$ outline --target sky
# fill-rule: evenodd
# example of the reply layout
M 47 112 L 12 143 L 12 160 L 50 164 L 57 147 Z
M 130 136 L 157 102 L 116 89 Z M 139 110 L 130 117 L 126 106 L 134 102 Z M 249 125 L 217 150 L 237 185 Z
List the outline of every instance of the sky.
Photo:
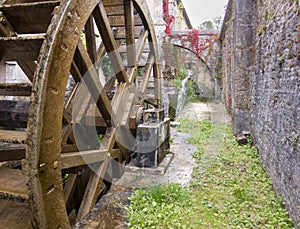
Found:
M 220 16 L 224 17 L 225 7 L 228 1 L 229 0 L 182 0 L 183 3 L 188 15 L 193 27 L 197 27 L 199 25 L 203 22 L 208 20 L 212 20 L 215 17 Z

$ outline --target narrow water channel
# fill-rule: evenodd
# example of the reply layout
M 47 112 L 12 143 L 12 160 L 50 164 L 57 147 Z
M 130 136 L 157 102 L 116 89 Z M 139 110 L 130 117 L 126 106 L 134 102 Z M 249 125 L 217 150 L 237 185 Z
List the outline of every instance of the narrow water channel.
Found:
M 193 73 L 193 71 L 191 70 L 187 70 L 187 75 L 181 82 L 182 87 L 181 88 L 178 95 L 177 102 L 175 117 L 177 117 L 179 113 L 183 108 L 186 103 L 187 98 L 186 93 L 186 84 L 187 82 L 191 77 Z

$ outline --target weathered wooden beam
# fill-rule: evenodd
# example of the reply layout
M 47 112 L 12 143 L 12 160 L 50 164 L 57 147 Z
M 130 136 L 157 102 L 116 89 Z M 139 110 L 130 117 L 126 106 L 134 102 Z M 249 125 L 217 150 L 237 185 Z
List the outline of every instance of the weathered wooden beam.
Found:
M 107 154 L 107 150 L 92 150 L 88 151 L 83 151 L 77 152 L 63 153 L 61 157 L 62 169 L 66 169 L 75 167 L 79 166 L 93 163 L 98 162 L 105 160 Z M 116 158 L 118 155 L 119 150 L 117 149 L 113 149 L 111 155 L 112 158 Z
M 105 7 L 110 6 L 123 5 L 123 0 L 102 0 L 103 3 Z
M 32 84 L 26 83 L 0 83 L 0 95 L 7 96 L 31 96 Z
M 127 61 L 127 65 L 128 67 L 132 67 L 135 65 L 136 57 L 135 43 L 134 28 L 134 21 L 133 6 L 133 2 L 130 0 L 124 0 L 125 20 L 126 40 Z M 110 21 L 111 25 L 113 24 Z
M 125 27 L 126 24 L 124 16 L 110 16 L 108 17 L 110 25 L 113 27 Z M 134 23 L 134 25 L 138 26 L 142 26 L 143 24 L 141 18 L 140 19 L 139 15 L 134 15 L 133 21 Z
M 94 25 L 92 16 L 90 16 L 85 26 L 85 30 L 86 42 L 87 51 L 91 59 L 92 63 L 95 63 L 97 54 L 96 47 L 95 33 L 94 29 Z
M 79 152 L 65 153 L 61 155 L 61 165 L 62 169 L 64 169 L 71 168 L 96 162 L 103 161 L 107 152 L 106 150 L 93 150 L 91 151 Z
M 114 5 L 110 6 L 105 6 L 106 12 L 108 16 L 111 16 L 124 15 L 124 6 L 122 5 Z

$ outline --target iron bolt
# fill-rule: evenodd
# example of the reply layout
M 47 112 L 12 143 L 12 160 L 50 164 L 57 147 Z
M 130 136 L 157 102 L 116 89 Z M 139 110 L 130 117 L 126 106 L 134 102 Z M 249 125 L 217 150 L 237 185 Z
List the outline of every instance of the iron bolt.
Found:
M 10 31 L 9 34 L 9 36 L 16 36 L 16 33 L 12 31 Z
M 70 19 L 73 17 L 72 13 L 70 12 L 68 12 L 67 15 Z
M 6 25 L 6 20 L 2 15 L 0 18 L 0 22 L 4 25 Z
M 53 164 L 53 168 L 55 169 L 58 168 L 59 162 L 57 161 L 56 160 Z

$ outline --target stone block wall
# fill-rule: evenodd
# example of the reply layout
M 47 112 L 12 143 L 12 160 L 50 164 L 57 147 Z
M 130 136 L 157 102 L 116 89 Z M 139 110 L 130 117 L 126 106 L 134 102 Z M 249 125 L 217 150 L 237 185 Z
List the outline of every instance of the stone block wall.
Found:
M 253 122 L 252 131 L 255 143 L 260 152 L 261 158 L 267 171 L 270 175 L 273 181 L 275 190 L 283 197 L 287 208 L 296 223 L 300 222 L 300 186 L 300 146 L 299 142 L 300 130 L 300 35 L 297 29 L 300 22 L 300 11 L 298 3 L 294 0 L 284 1 L 280 0 L 272 1 L 270 0 L 266 1 L 256 1 L 256 20 L 257 20 L 255 44 L 255 58 L 251 78 L 251 118 Z
M 255 145 L 259 152 L 265 168 L 272 180 L 276 192 L 283 197 L 287 209 L 296 226 L 300 223 L 300 113 L 300 8 L 298 0 L 236 0 L 229 2 L 227 11 L 221 34 L 223 62 L 223 92 L 232 116 L 234 134 L 249 128 Z
M 250 131 L 250 90 L 249 85 L 251 68 L 253 61 L 253 51 L 254 41 L 253 43 L 254 36 L 253 32 L 254 22 L 254 9 L 253 0 L 236 0 L 234 1 L 229 1 L 222 30 L 220 35 L 222 43 L 222 58 L 224 82 L 224 94 L 227 107 L 232 114 L 233 124 L 233 131 L 235 135 L 243 131 Z

